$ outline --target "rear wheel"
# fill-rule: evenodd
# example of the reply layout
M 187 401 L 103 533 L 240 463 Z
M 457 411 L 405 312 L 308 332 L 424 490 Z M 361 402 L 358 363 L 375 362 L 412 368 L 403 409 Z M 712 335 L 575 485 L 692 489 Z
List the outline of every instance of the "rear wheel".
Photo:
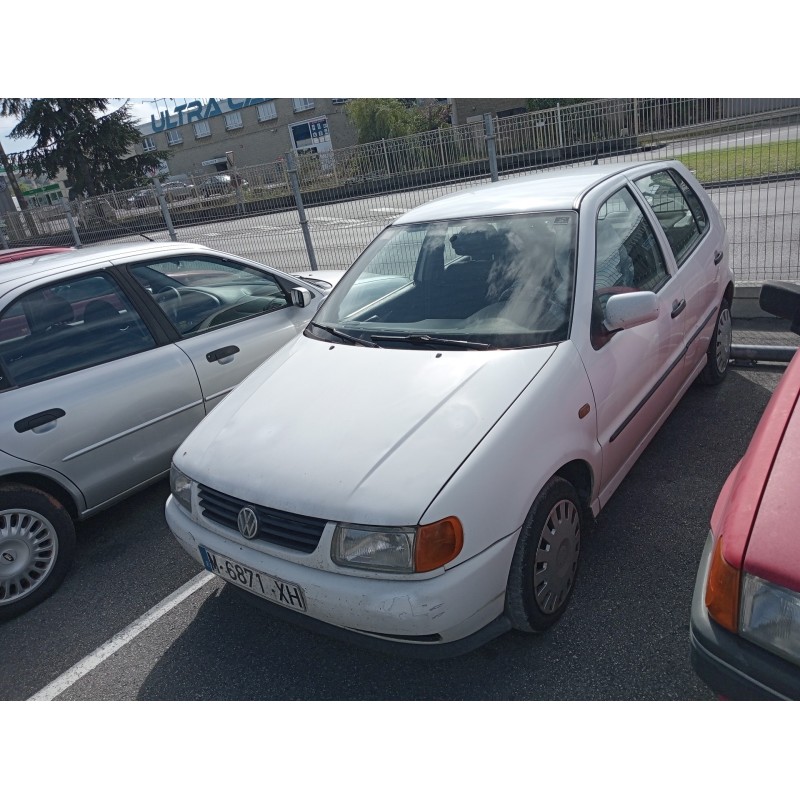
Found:
M 537 497 L 523 525 L 512 562 L 506 594 L 506 612 L 514 628 L 528 632 L 543 632 L 557 622 L 565 611 L 575 586 L 584 518 L 582 503 L 575 488 L 567 481 L 557 476 L 550 479 Z
M 729 364 L 732 339 L 732 319 L 729 301 L 723 298 L 714 331 L 707 352 L 707 363 L 699 377 L 701 383 L 708 385 L 714 385 L 720 383 L 726 376 Z
M 10 484 L 0 488 L 0 620 L 9 619 L 28 610 L 48 597 L 62 582 L 72 560 L 75 544 L 75 530 L 70 516 L 56 499 L 39 489 L 19 484 Z

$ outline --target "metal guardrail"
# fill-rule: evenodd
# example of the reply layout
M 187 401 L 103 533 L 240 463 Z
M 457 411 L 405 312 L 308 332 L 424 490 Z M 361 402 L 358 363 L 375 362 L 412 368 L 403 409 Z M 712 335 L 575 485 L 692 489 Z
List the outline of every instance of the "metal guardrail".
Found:
M 800 101 L 787 107 L 764 108 L 765 101 L 744 102 L 725 99 L 649 99 L 600 100 L 434 130 L 419 134 L 321 153 L 296 155 L 297 190 L 293 190 L 286 158 L 269 164 L 241 167 L 225 173 L 177 176 L 161 179 L 166 214 L 154 185 L 6 215 L 0 219 L 0 244 L 92 244 L 100 241 L 175 238 L 199 242 L 291 271 L 311 268 L 346 268 L 383 226 L 407 210 L 446 194 L 493 180 L 597 160 L 623 161 L 680 158 L 694 166 L 725 218 L 731 243 L 731 261 L 737 280 L 800 279 L 800 201 L 797 178 Z M 715 174 L 735 178 L 724 185 Z

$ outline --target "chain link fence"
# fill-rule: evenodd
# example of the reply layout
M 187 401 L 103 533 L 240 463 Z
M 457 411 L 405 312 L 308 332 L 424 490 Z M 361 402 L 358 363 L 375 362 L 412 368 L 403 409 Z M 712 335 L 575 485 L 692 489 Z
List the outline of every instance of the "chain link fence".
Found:
M 3 215 L 0 219 L 0 243 L 4 248 L 30 244 L 89 245 L 97 242 L 177 239 L 196 242 L 270 264 L 290 272 L 312 268 L 345 269 L 384 226 L 409 209 L 449 193 L 499 179 L 567 166 L 599 162 L 678 158 L 690 167 L 712 196 L 726 220 L 732 247 L 732 264 L 738 281 L 759 282 L 768 279 L 800 279 L 800 199 L 798 195 L 800 100 L 652 99 L 604 99 L 503 118 L 490 118 L 410 136 L 314 154 L 288 154 L 281 161 L 209 174 L 169 176 L 146 187 Z

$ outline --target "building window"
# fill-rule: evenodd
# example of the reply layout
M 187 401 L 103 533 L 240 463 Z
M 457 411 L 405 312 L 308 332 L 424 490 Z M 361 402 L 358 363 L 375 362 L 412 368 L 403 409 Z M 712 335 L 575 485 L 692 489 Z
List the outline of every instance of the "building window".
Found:
M 157 150 L 156 145 L 152 137 L 144 137 L 142 140 L 142 146 L 143 152 L 150 152 Z
M 297 113 L 304 111 L 309 110 L 314 108 L 314 103 L 313 99 L 303 98 L 294 98 L 293 101 L 294 112 Z
M 261 122 L 276 119 L 277 115 L 276 107 L 274 101 L 264 103 L 257 105 L 258 121 Z
M 176 130 L 167 130 L 167 142 L 170 146 L 179 144 L 183 142 L 183 138 L 181 133 Z
M 195 138 L 198 139 L 207 137 L 211 135 L 210 124 L 206 121 L 203 121 L 194 123 L 194 130 Z
M 238 111 L 225 114 L 225 122 L 226 130 L 233 130 L 243 127 L 242 114 Z
M 299 152 L 319 152 L 319 145 L 328 144 L 321 149 L 329 150 L 331 139 L 326 116 L 307 121 L 298 123 L 289 126 L 295 150 Z

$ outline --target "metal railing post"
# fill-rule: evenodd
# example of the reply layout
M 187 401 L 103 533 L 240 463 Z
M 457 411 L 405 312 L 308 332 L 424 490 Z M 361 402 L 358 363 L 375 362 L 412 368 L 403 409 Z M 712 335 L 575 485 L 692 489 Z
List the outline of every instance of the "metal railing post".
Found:
M 237 200 L 237 209 L 240 215 L 244 216 L 244 200 L 241 187 L 241 181 L 235 164 L 234 151 L 226 151 L 227 164 L 231 172 L 235 192 Z
M 488 113 L 483 115 L 485 137 L 487 145 L 487 150 L 492 183 L 499 181 L 496 148 L 496 140 L 493 122 L 492 115 Z
M 310 264 L 312 270 L 318 270 L 316 259 L 311 239 L 302 199 L 296 164 L 293 153 L 290 151 L 285 154 L 287 167 L 287 173 L 293 193 L 299 216 L 301 228 L 309 258 Z
M 152 179 L 156 195 L 161 211 L 164 220 L 168 230 L 171 241 L 177 241 L 177 235 L 173 225 L 167 201 L 162 187 L 157 177 Z
M 559 149 L 563 149 L 564 145 L 563 130 L 563 125 L 561 115 L 561 110 L 560 103 L 557 103 L 556 107 L 557 115 L 558 144 Z
M 61 203 L 75 243 L 76 247 L 81 247 L 82 245 L 73 216 L 72 215 L 70 205 L 66 198 L 62 196 L 61 199 Z
M 386 171 L 387 176 L 391 175 L 391 171 L 390 168 L 386 143 L 385 139 L 381 139 L 382 146 L 385 163 Z

